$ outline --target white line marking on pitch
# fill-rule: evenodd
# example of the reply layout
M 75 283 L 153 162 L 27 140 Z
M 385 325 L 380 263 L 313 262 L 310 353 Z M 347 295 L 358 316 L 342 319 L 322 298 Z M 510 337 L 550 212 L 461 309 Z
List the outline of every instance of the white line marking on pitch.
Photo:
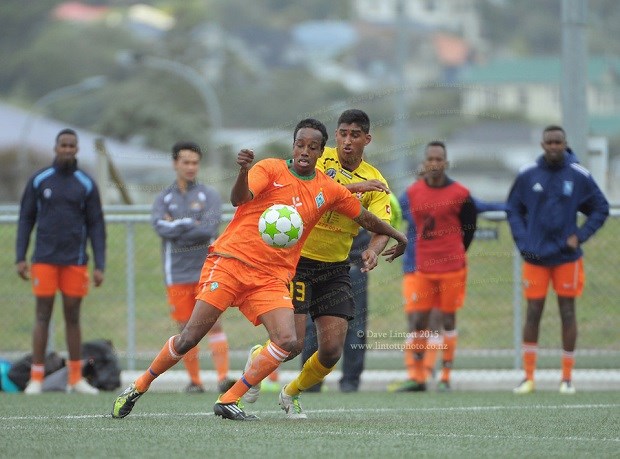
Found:
M 555 410 L 566 409 L 570 410 L 577 409 L 619 408 L 620 404 L 574 404 L 572 405 L 517 405 L 511 406 L 495 405 L 491 406 L 433 407 L 424 408 L 420 407 L 410 408 L 363 408 L 315 409 L 307 410 L 308 413 L 344 413 L 348 412 L 352 413 L 377 412 L 404 412 L 408 411 L 415 412 L 426 411 L 424 412 L 487 411 L 514 410 L 549 409 Z M 82 415 L 71 415 L 49 416 L 37 415 L 15 416 L 0 416 L 0 421 L 35 420 L 47 420 L 54 419 L 61 420 L 106 418 L 110 418 L 110 414 L 86 414 Z M 213 412 L 175 413 L 172 412 L 168 413 L 136 413 L 131 415 L 132 418 L 139 417 L 164 417 L 183 416 L 187 417 L 204 416 L 212 416 Z M 261 413 L 282 413 L 278 410 L 257 410 Z

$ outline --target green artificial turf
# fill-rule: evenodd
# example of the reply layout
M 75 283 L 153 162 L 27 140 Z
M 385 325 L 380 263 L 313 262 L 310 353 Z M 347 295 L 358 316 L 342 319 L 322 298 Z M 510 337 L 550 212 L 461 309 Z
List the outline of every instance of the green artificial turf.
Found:
M 206 457 L 267 457 L 272 458 L 361 457 L 365 458 L 416 457 L 617 457 L 620 444 L 620 392 L 581 392 L 571 396 L 548 392 L 519 396 L 504 392 L 401 393 L 395 394 L 372 392 L 345 394 L 331 393 L 307 394 L 300 399 L 308 415 L 308 420 L 287 420 L 277 404 L 277 394 L 263 393 L 257 404 L 245 407 L 262 418 L 257 422 L 237 422 L 216 418 L 212 413 L 212 406 L 217 396 L 214 392 L 196 395 L 148 393 L 139 400 L 131 414 L 125 419 L 112 419 L 109 414 L 116 393 L 103 393 L 97 396 L 69 395 L 49 392 L 36 397 L 19 394 L 0 394 L 1 416 L 0 457 L 131 457 L 135 458 Z

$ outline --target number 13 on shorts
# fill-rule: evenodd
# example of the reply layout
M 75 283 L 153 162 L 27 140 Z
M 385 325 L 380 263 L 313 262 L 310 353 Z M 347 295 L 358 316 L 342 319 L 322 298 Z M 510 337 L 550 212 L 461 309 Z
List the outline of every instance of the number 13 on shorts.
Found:
M 301 281 L 291 281 L 289 284 L 290 297 L 294 300 L 302 302 L 305 301 L 306 293 L 305 283 Z

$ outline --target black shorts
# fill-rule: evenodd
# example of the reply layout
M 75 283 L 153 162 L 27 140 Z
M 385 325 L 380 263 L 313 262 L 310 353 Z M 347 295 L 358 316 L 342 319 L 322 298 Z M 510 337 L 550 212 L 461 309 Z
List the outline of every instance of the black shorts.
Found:
M 323 262 L 301 257 L 297 265 L 296 273 L 289 286 L 296 314 L 310 314 L 313 320 L 320 316 L 333 316 L 342 317 L 348 320 L 352 320 L 355 314 L 355 305 L 349 272 L 350 266 L 348 261 L 338 262 Z

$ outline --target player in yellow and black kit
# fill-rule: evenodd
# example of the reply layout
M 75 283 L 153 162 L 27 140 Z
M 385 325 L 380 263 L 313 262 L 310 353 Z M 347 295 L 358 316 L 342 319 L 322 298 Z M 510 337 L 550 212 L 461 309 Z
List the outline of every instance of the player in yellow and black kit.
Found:
M 280 391 L 280 405 L 289 418 L 306 418 L 298 399 L 300 393 L 320 382 L 330 373 L 342 355 L 349 320 L 353 319 L 355 311 L 348 258 L 353 239 L 359 231 L 359 225 L 349 218 L 335 212 L 327 212 L 313 229 L 304 245 L 290 289 L 295 309 L 297 345 L 290 355 L 289 360 L 299 354 L 303 348 L 306 325 L 306 314 L 310 314 L 317 328 L 318 350 L 305 363 L 299 375 Z M 335 135 L 337 148 L 326 147 L 316 167 L 357 195 L 363 207 L 389 224 L 391 216 L 389 189 L 386 181 L 378 170 L 363 160 L 364 147 L 371 141 L 369 116 L 361 110 L 345 110 L 339 118 Z M 362 255 L 364 273 L 374 268 L 389 239 L 384 236 L 374 234 Z M 244 400 L 251 402 L 256 400 L 260 387 L 249 390 Z M 260 351 L 261 346 L 255 346 L 253 350 L 255 355 Z

